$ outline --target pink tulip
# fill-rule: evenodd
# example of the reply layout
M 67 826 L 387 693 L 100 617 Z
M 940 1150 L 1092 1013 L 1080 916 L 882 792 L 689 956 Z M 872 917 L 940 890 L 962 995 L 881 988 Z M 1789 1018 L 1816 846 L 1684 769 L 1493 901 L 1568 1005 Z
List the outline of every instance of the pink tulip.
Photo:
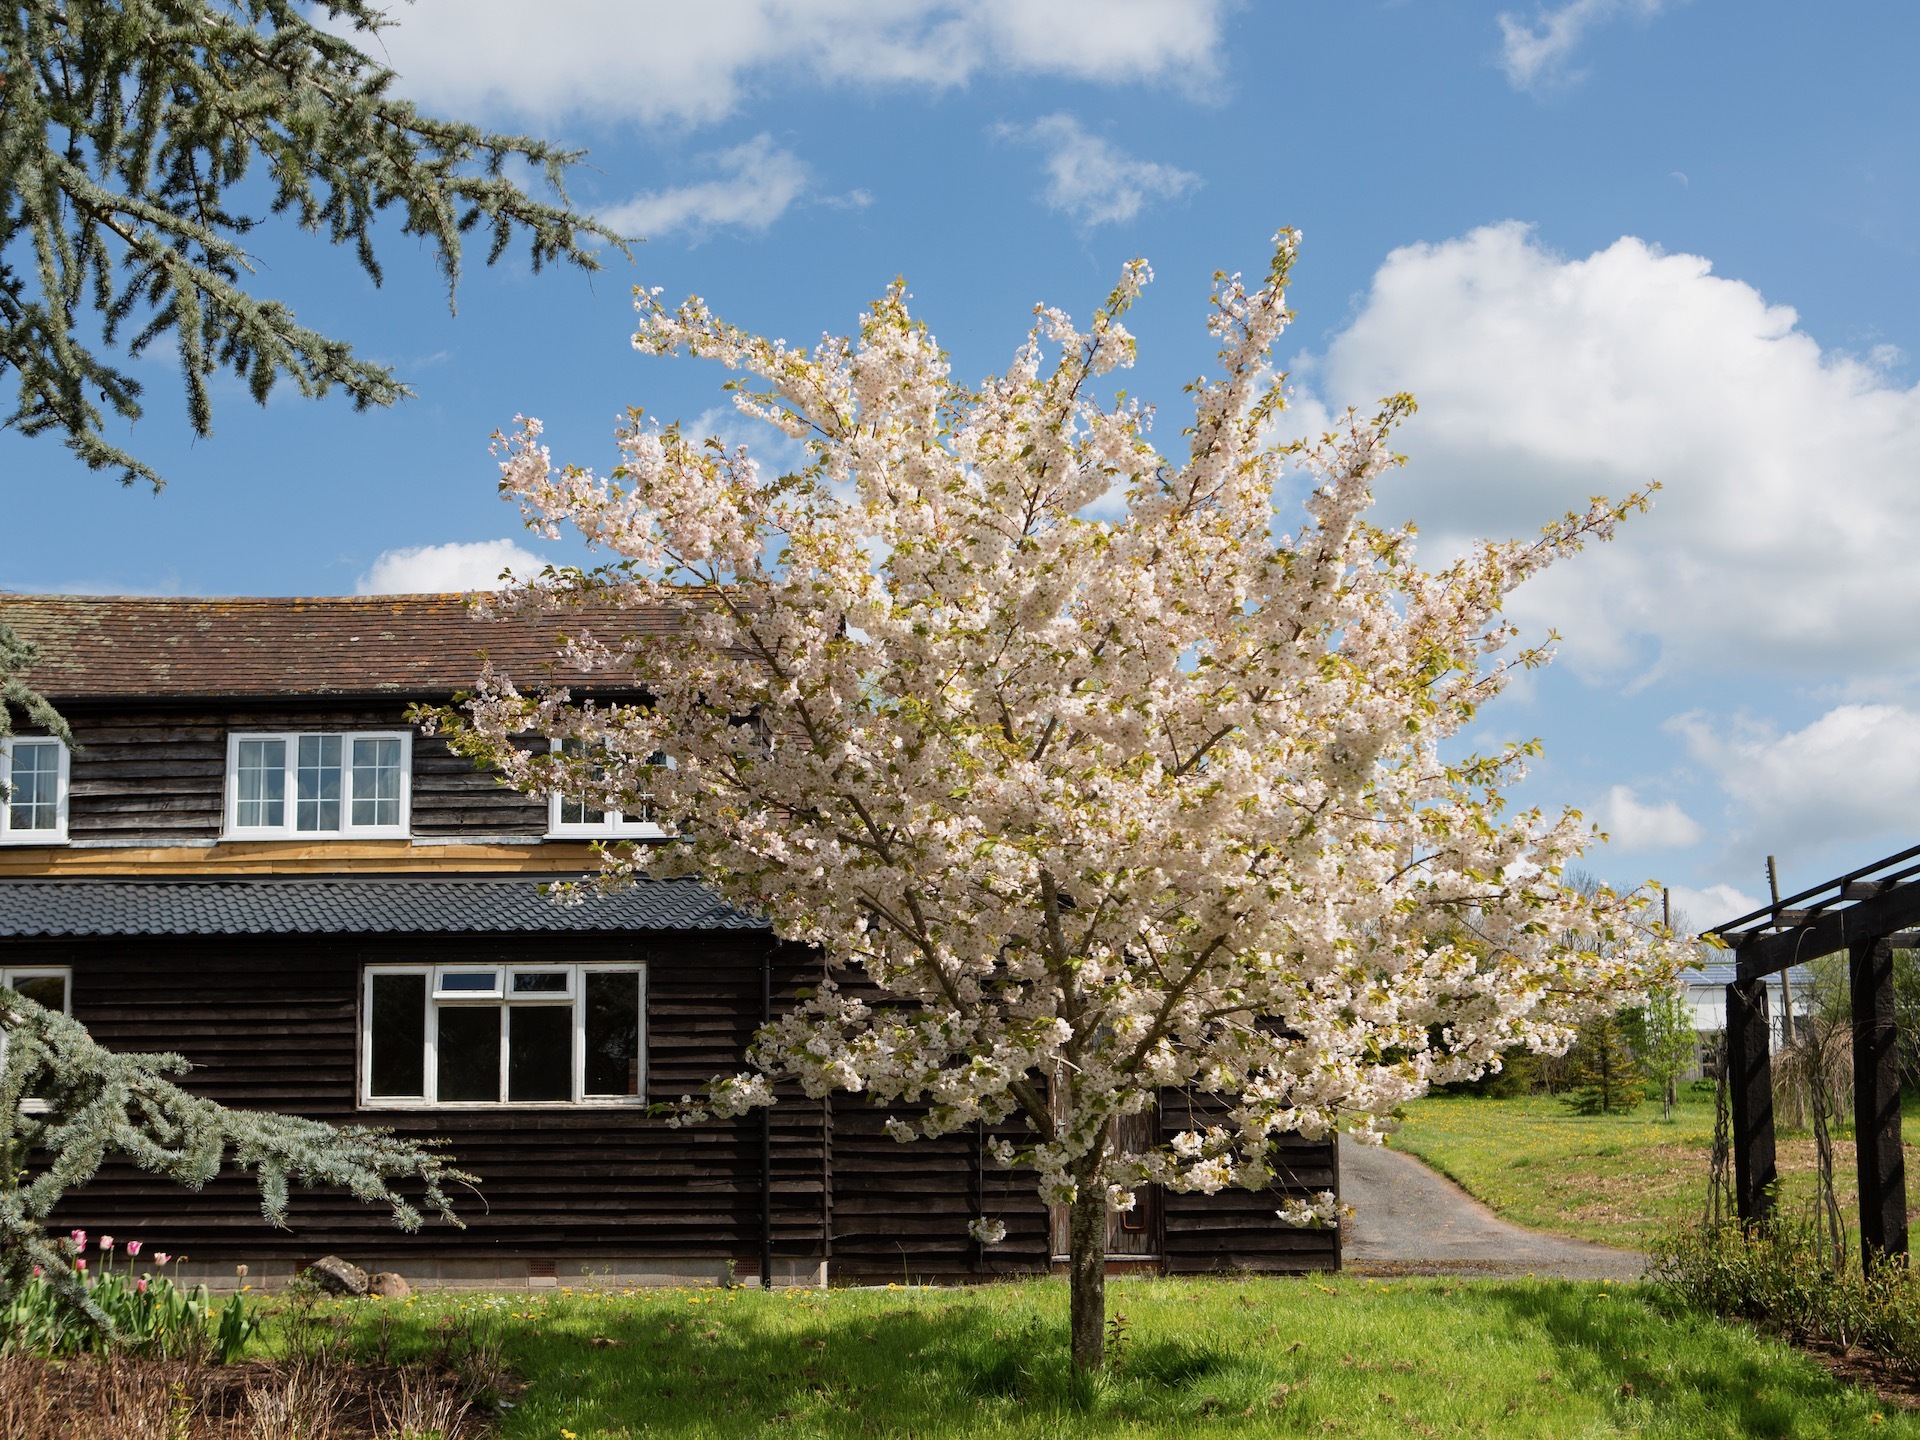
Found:
M 40 1278 L 45 1274 L 42 1265 L 36 1264 L 32 1268 L 32 1273 L 35 1278 Z
M 69 1236 L 77 1254 L 85 1250 L 87 1243 L 87 1232 L 82 1229 L 74 1229 Z
M 142 1242 L 138 1240 L 128 1241 L 125 1248 L 128 1257 L 138 1257 L 142 1249 Z
M 137 1293 L 144 1294 L 148 1291 L 148 1282 L 147 1278 L 143 1276 L 136 1281 L 135 1289 Z
M 100 1249 L 104 1252 L 109 1252 L 113 1249 L 115 1244 L 114 1237 L 110 1235 L 103 1235 L 100 1240 Z
M 166 1252 L 157 1252 L 155 1258 L 157 1265 L 164 1267 L 167 1265 L 172 1257 Z
M 75 1269 L 83 1274 L 88 1268 L 88 1262 L 83 1258 L 75 1260 Z

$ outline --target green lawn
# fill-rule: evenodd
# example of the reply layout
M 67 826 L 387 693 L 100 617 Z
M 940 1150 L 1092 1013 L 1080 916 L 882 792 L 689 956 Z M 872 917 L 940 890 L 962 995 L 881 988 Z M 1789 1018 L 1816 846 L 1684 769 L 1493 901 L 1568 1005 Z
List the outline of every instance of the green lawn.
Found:
M 1065 1287 L 1052 1281 L 957 1290 L 788 1292 L 704 1291 L 447 1297 L 329 1304 L 365 1347 L 400 1360 L 425 1351 L 436 1328 L 462 1322 L 495 1339 L 527 1387 L 500 1427 L 501 1440 L 632 1440 L 636 1437 L 1087 1437 L 1328 1435 L 1358 1437 L 1670 1437 L 1905 1436 L 1920 1440 L 1920 1421 L 1842 1385 L 1785 1346 L 1701 1317 L 1668 1314 L 1649 1290 L 1615 1285 L 1338 1279 L 1124 1280 L 1110 1286 L 1110 1309 L 1124 1337 L 1112 1375 L 1075 1401 L 1064 1356 Z
M 1631 1248 L 1643 1247 L 1676 1221 L 1698 1218 L 1704 1200 L 1713 1126 L 1712 1087 L 1686 1086 L 1672 1122 L 1662 1120 L 1660 1104 L 1651 1101 L 1628 1115 L 1580 1116 L 1554 1096 L 1501 1099 L 1467 1096 L 1433 1096 L 1407 1105 L 1405 1122 L 1389 1143 L 1439 1169 L 1505 1217 L 1526 1226 Z M 1811 1208 L 1815 1147 L 1807 1132 L 1782 1130 L 1777 1134 L 1782 1206 L 1797 1213 Z M 1854 1152 L 1848 1131 L 1835 1144 L 1836 1191 L 1844 1208 L 1854 1203 Z M 1919 1173 L 1920 1155 L 1909 1146 L 1909 1173 Z M 1914 1133 L 1915 1119 L 1909 1114 L 1906 1131 Z

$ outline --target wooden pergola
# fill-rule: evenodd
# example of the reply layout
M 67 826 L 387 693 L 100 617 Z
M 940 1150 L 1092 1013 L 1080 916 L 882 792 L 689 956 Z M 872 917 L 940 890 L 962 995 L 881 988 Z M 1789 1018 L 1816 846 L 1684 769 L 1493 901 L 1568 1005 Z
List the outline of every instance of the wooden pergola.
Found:
M 1736 1211 L 1743 1223 L 1767 1219 L 1777 1176 L 1766 977 L 1821 956 L 1845 951 L 1849 959 L 1860 1236 L 1863 1265 L 1909 1251 L 1892 956 L 1895 949 L 1920 945 L 1920 845 L 1787 898 L 1710 930 L 1734 951 L 1737 978 L 1727 986 L 1724 1062 L 1730 1099 Z

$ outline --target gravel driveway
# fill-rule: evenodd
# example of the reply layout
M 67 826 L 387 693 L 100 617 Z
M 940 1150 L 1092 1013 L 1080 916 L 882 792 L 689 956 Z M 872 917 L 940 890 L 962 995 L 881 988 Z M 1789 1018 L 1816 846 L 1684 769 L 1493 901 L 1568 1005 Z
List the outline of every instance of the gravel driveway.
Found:
M 1340 1141 L 1341 1199 L 1355 1210 L 1343 1252 L 1343 1268 L 1360 1274 L 1496 1276 L 1533 1276 L 1575 1279 L 1637 1279 L 1644 1271 L 1644 1257 L 1639 1253 L 1546 1234 L 1507 1223 L 1453 1182 L 1409 1156 L 1380 1146 L 1363 1145 L 1343 1136 Z

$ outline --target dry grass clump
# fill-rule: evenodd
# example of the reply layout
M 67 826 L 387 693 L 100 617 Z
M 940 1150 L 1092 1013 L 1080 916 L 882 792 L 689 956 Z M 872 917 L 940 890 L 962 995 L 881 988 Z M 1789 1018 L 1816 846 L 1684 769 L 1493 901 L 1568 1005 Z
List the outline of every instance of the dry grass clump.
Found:
M 0 1435 L 48 1440 L 430 1440 L 464 1440 L 484 1434 L 488 1411 L 477 1406 L 471 1378 L 442 1366 L 358 1364 L 312 1358 L 218 1365 L 186 1360 L 146 1360 L 117 1355 L 56 1360 L 19 1354 L 0 1356 Z

